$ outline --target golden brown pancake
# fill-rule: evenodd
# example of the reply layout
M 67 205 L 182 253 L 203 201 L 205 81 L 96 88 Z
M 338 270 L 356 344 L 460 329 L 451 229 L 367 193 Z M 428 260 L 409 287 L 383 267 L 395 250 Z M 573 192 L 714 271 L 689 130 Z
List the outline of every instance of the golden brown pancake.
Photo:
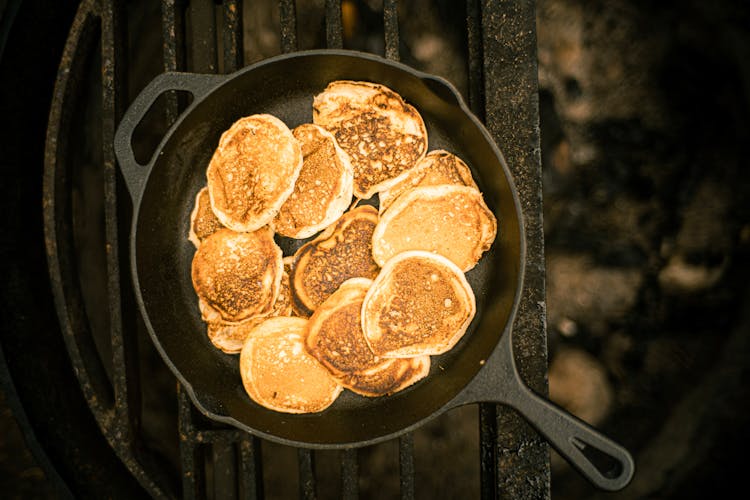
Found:
M 373 235 L 373 258 L 381 267 L 393 256 L 408 250 L 425 250 L 438 253 L 450 259 L 465 272 L 476 265 L 483 253 L 489 249 L 495 238 L 497 230 L 497 223 L 496 219 L 485 203 L 480 192 L 476 188 L 453 185 L 440 185 L 414 188 L 404 193 L 395 200 L 382 215 Z
M 268 319 L 257 326 L 249 335 L 240 355 L 240 371 L 243 385 L 247 393 L 255 402 L 271 410 L 288 413 L 309 413 L 322 411 L 334 402 L 342 390 L 341 386 L 325 367 L 306 351 L 303 339 L 308 319 L 292 317 L 278 317 Z
M 270 316 L 256 316 L 239 323 L 210 322 L 207 326 L 207 336 L 214 346 L 219 349 L 228 354 L 236 354 L 240 352 L 252 330 L 259 324 L 266 320 Z
M 423 357 L 415 360 L 407 359 L 382 359 L 375 356 L 370 349 L 366 341 L 362 330 L 361 315 L 362 302 L 372 281 L 365 278 L 353 278 L 346 281 L 325 301 L 316 310 L 309 320 L 307 331 L 306 344 L 308 351 L 324 365 L 343 386 L 357 393 L 368 396 L 380 396 L 394 393 L 414 383 L 425 376 L 429 370 L 429 357 Z
M 387 262 L 365 296 L 362 309 L 362 327 L 368 344 L 375 355 L 383 357 L 407 357 L 441 354 L 451 349 L 463 335 L 476 312 L 475 296 L 462 271 L 448 259 L 439 255 L 423 251 L 410 251 L 399 254 Z
M 339 288 L 318 307 L 310 318 L 306 341 L 307 350 L 329 369 L 334 376 L 341 379 L 348 374 L 371 367 L 379 362 L 365 341 L 361 326 L 361 308 L 364 297 L 373 280 L 365 278 L 352 278 L 341 284 Z
M 228 354 L 235 354 L 240 352 L 248 336 L 253 328 L 270 317 L 285 316 L 292 316 L 291 297 L 291 292 L 289 284 L 289 272 L 291 268 L 292 257 L 285 257 L 283 261 L 284 266 L 278 295 L 270 312 L 266 315 L 255 316 L 238 323 L 230 323 L 219 321 L 209 322 L 207 328 L 207 335 L 213 345 Z
M 354 277 L 375 278 L 379 269 L 372 257 L 372 234 L 378 219 L 377 209 L 368 205 L 364 205 L 348 211 L 335 223 L 313 240 L 302 246 L 295 254 L 294 266 L 291 276 L 291 285 L 294 309 L 299 315 L 308 316 L 346 280 Z
M 201 241 L 218 230 L 224 227 L 213 212 L 211 208 L 209 194 L 206 186 L 200 190 L 196 196 L 194 207 L 190 217 L 189 239 L 197 248 Z
M 379 209 L 381 214 L 398 196 L 413 188 L 423 186 L 431 186 L 447 184 L 452 184 L 472 187 L 478 189 L 470 169 L 463 160 L 454 154 L 443 150 L 435 150 L 430 152 L 411 169 L 402 180 L 390 188 L 379 193 Z
M 349 375 L 343 385 L 347 388 L 358 394 L 369 397 L 375 397 L 394 394 L 412 385 L 428 375 L 431 363 L 430 356 L 418 356 L 410 358 L 383 358 L 380 363 L 370 368 Z
M 303 124 L 293 130 L 293 135 L 300 143 L 303 156 L 303 165 L 292 192 L 281 207 L 274 220 L 275 232 L 285 236 L 295 238 L 306 238 L 323 229 L 338 219 L 346 210 L 351 202 L 353 185 L 352 180 L 352 168 L 347 154 L 343 152 L 330 132 L 314 124 Z
M 357 197 L 365 199 L 382 190 L 389 188 L 426 153 L 428 144 L 426 127 L 418 111 L 392 90 L 380 84 L 357 81 L 334 81 L 329 84 L 324 91 L 315 96 L 313 103 L 313 121 L 333 133 L 339 145 L 350 157 L 354 172 L 354 193 Z
M 192 262 L 192 279 L 194 288 L 199 298 L 199 303 L 204 320 L 208 322 L 240 322 L 251 317 L 269 314 L 279 292 L 283 268 L 281 250 L 273 240 L 273 234 L 267 226 L 256 231 L 247 233 L 239 233 L 226 229 L 221 229 L 205 239 L 197 249 Z
M 282 205 L 292 192 L 303 163 L 302 153 L 299 145 L 292 133 L 282 121 L 272 115 L 260 114 L 241 118 L 222 134 L 217 148 L 210 162 L 206 172 L 212 209 L 223 225 L 238 232 L 254 231 L 271 222 Z

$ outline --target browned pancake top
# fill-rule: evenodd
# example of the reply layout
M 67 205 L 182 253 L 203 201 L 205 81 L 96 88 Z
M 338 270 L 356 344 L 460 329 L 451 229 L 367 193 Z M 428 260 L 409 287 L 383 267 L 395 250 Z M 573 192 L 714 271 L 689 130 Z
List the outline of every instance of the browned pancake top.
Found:
M 239 353 L 250 333 L 255 327 L 269 318 L 281 316 L 292 316 L 291 293 L 289 284 L 290 258 L 283 258 L 284 266 L 279 291 L 270 313 L 251 317 L 239 323 L 228 323 L 220 321 L 208 321 L 207 336 L 214 346 L 229 354 Z
M 388 288 L 388 306 L 390 314 L 379 315 L 378 326 L 389 334 L 379 340 L 379 344 L 385 351 L 406 345 L 433 340 L 437 332 L 449 330 L 448 326 L 456 322 L 456 314 L 461 312 L 462 303 L 451 283 L 435 272 L 434 266 L 419 262 L 410 261 L 394 268 Z M 462 316 L 459 322 L 464 321 Z
M 332 335 L 319 335 L 315 348 L 316 352 L 323 353 L 328 364 L 343 372 L 357 371 L 372 365 L 376 360 L 364 339 L 361 329 L 361 300 L 355 303 L 347 305 L 337 310 L 336 314 L 324 320 L 320 328 L 324 331 L 336 333 Z
M 240 352 L 249 334 L 255 327 L 267 318 L 264 316 L 259 316 L 248 319 L 241 323 L 231 323 L 209 322 L 207 328 L 207 336 L 214 346 L 228 354 L 235 354 Z
M 375 355 L 383 357 L 395 357 L 400 358 L 424 355 L 440 354 L 450 349 L 463 335 L 476 311 L 473 292 L 464 275 L 459 268 L 445 257 L 425 251 L 411 251 L 399 254 L 388 262 L 371 286 L 364 300 L 362 313 L 363 329 L 367 341 Z
M 207 188 L 203 187 L 196 197 L 196 205 L 191 222 L 191 229 L 197 239 L 201 241 L 218 230 L 224 227 L 214 213 L 211 207 L 209 194 Z
M 292 262 L 292 257 L 285 257 L 283 260 L 283 269 L 279 292 L 273 307 L 271 314 L 275 316 L 293 316 L 291 291 L 290 286 L 290 277 Z
M 316 310 L 310 319 L 306 344 L 309 351 L 336 375 L 362 370 L 372 367 L 378 361 L 371 351 L 364 337 L 361 322 L 361 310 L 362 302 L 371 283 L 368 279 L 357 278 L 345 282 L 324 302 Z
M 290 192 L 301 167 L 302 155 L 298 144 L 283 122 L 267 115 L 254 115 L 240 119 L 223 135 L 207 169 L 208 185 L 214 210 L 221 221 L 227 226 L 238 231 L 252 230 L 270 221 Z
M 329 84 L 325 91 L 315 97 L 313 104 L 313 118 L 315 123 L 323 126 L 334 134 L 339 145 L 350 157 L 354 173 L 354 194 L 359 197 L 366 198 L 386 187 L 388 183 L 412 167 L 427 151 L 427 132 L 423 121 L 418 111 L 402 99 L 400 95 L 385 86 L 368 82 L 337 81 Z
M 362 196 L 378 184 L 401 174 L 413 166 L 425 151 L 427 145 L 422 137 L 393 132 L 388 118 L 373 112 L 366 111 L 353 116 L 352 119 L 342 122 L 334 132 L 335 137 L 342 149 L 349 154 L 353 166 L 356 192 Z
M 469 168 L 464 161 L 454 154 L 443 150 L 435 150 L 430 152 L 418 162 L 416 166 L 399 182 L 384 192 L 380 192 L 380 209 L 381 213 L 396 197 L 412 188 L 423 186 L 433 186 L 447 184 L 467 186 L 477 188 Z
M 314 240 L 304 245 L 297 253 L 291 282 L 294 299 L 294 307 L 300 312 L 308 314 L 324 301 L 347 279 L 355 277 L 373 278 L 377 275 L 379 267 L 372 258 L 372 236 L 377 219 L 377 210 L 370 206 L 361 206 L 347 213 L 334 225 Z
M 204 240 L 196 252 L 192 264 L 192 277 L 194 287 L 199 297 L 221 314 L 221 319 L 227 321 L 241 321 L 249 317 L 269 312 L 277 295 L 282 270 L 281 265 L 281 251 L 273 240 L 272 233 L 266 228 L 250 233 L 237 233 L 228 229 L 221 229 Z
M 429 373 L 430 361 L 430 356 L 420 356 L 415 358 L 401 359 L 384 359 L 370 370 L 363 370 L 346 376 L 343 382 L 344 386 L 361 395 L 375 397 L 392 394 L 399 391 L 425 377 Z
M 351 182 L 351 176 L 343 176 L 344 167 L 334 144 L 334 138 L 326 132 L 322 133 L 318 127 L 312 124 L 303 124 L 293 130 L 293 134 L 300 144 L 303 156 L 303 165 L 291 194 L 279 211 L 274 221 L 276 231 L 283 235 L 292 236 L 298 228 L 317 225 L 325 219 L 330 206 L 342 192 L 342 177 Z M 350 202 L 350 198 L 344 201 L 346 206 Z

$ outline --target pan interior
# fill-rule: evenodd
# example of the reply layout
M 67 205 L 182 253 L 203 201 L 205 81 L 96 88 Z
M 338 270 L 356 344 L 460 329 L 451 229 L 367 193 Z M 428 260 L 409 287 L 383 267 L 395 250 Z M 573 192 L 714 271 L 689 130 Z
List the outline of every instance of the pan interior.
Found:
M 144 315 L 159 350 L 206 411 L 234 423 L 280 441 L 315 446 L 333 446 L 372 441 L 395 434 L 433 415 L 466 388 L 496 347 L 511 315 L 520 273 L 521 235 L 513 189 L 507 171 L 485 132 L 454 100 L 446 88 L 403 67 L 379 59 L 343 54 L 318 53 L 282 58 L 240 71 L 204 98 L 196 100 L 164 142 L 146 184 L 133 236 L 136 266 Z M 240 117 L 256 113 L 270 113 L 282 119 L 290 128 L 312 121 L 312 98 L 334 79 L 366 80 L 381 83 L 395 90 L 419 110 L 428 128 L 429 150 L 444 149 L 456 153 L 470 165 L 486 201 L 498 219 L 499 231 L 494 246 L 467 276 L 477 297 L 477 314 L 464 339 L 447 354 L 433 358 L 431 375 L 407 390 L 390 397 L 364 398 L 345 391 L 332 407 L 320 414 L 290 415 L 269 411 L 253 403 L 243 390 L 238 369 L 238 357 L 221 353 L 208 341 L 189 274 L 195 249 L 187 238 L 190 212 L 197 192 L 206 184 L 205 170 L 222 132 Z

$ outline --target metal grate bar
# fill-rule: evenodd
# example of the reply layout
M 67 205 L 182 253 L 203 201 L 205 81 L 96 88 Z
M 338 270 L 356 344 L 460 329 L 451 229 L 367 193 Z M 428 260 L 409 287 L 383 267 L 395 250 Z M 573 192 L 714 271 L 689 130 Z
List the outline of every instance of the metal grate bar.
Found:
M 469 84 L 468 89 L 469 105 L 472 111 L 480 120 L 485 121 L 485 103 L 483 85 L 482 27 L 481 23 L 480 0 L 467 0 L 466 20 L 467 22 L 467 47 L 468 51 L 467 66 Z
M 385 43 L 385 57 L 392 60 L 399 61 L 399 39 L 398 16 L 398 0 L 383 0 L 384 31 Z
M 241 476 L 240 488 L 241 486 L 240 498 L 247 500 L 253 500 L 264 498 L 262 472 L 263 468 L 262 463 L 261 441 L 257 437 L 244 434 L 240 439 L 239 444 Z
M 358 477 L 359 473 L 358 456 L 358 450 L 353 448 L 343 450 L 340 457 L 341 463 L 341 486 L 342 490 L 341 497 L 344 500 L 354 500 L 358 499 Z
M 194 0 L 189 2 L 188 11 L 190 17 L 192 37 L 190 37 L 191 43 L 191 54 L 192 70 L 201 73 L 217 73 L 218 69 L 218 60 L 216 46 L 216 17 L 215 6 L 212 0 Z
M 513 331 L 514 350 L 519 373 L 532 389 L 542 394 L 546 393 L 546 358 L 544 248 L 542 217 L 541 162 L 540 158 L 537 67 L 536 58 L 535 0 L 482 0 L 480 10 L 486 126 L 497 142 L 503 145 L 503 152 L 516 183 L 524 217 L 526 241 L 526 267 L 523 291 Z M 549 498 L 549 455 L 542 439 L 517 413 L 505 406 L 497 406 L 495 452 L 496 496 L 502 499 Z
M 294 0 L 279 0 L 279 9 L 281 28 L 281 50 L 284 54 L 298 50 L 297 39 L 296 12 L 296 5 Z
M 195 437 L 195 441 L 203 443 L 207 443 L 224 444 L 233 442 L 237 442 L 244 433 L 245 432 L 232 428 L 221 429 L 201 430 L 193 428 L 193 433 Z
M 136 419 L 134 414 L 137 410 L 137 372 L 128 356 L 132 354 L 126 352 L 126 340 L 123 333 L 121 288 L 120 283 L 119 234 L 117 207 L 117 175 L 113 141 L 116 125 L 122 112 L 119 98 L 122 93 L 122 70 L 120 65 L 122 49 L 122 35 L 120 24 L 120 16 L 115 6 L 110 4 L 110 10 L 102 13 L 101 19 L 102 25 L 102 143 L 104 178 L 104 214 L 106 247 L 107 297 L 113 361 L 113 384 L 115 396 L 115 412 L 118 431 L 123 433 L 122 439 L 126 442 L 132 442 L 132 429 L 129 423 L 135 423 Z M 128 383 L 134 385 L 133 390 L 129 390 Z M 128 346 L 132 350 L 134 343 L 130 342 Z
M 493 500 L 497 498 L 496 486 L 497 482 L 496 464 L 497 460 L 497 414 L 496 405 L 492 404 L 479 404 L 480 461 L 480 490 L 481 498 L 487 500 Z
M 325 0 L 326 43 L 327 47 L 333 49 L 341 49 L 343 46 L 343 37 L 342 14 L 341 0 Z
M 303 498 L 307 500 L 314 500 L 316 497 L 316 485 L 314 469 L 314 455 L 312 450 L 300 448 L 297 450 L 298 454 L 299 480 L 299 490 L 300 498 Z
M 162 24 L 163 60 L 163 66 L 165 71 L 176 71 L 184 69 L 184 35 L 183 8 L 180 0 L 163 0 L 162 5 Z M 164 96 L 166 100 L 166 108 L 167 126 L 171 126 L 176 121 L 179 111 L 179 105 L 178 95 L 173 92 L 167 92 Z
M 237 483 L 237 458 L 235 445 L 236 441 L 235 439 L 224 442 L 216 443 L 211 446 L 211 458 L 213 466 L 213 490 L 215 499 L 230 500 L 238 499 Z
M 242 0 L 224 0 L 222 11 L 223 13 L 223 28 L 222 32 L 223 42 L 223 53 L 224 73 L 230 73 L 242 68 L 244 58 L 242 36 Z
M 192 416 L 193 409 L 185 390 L 178 384 L 178 421 L 180 445 L 180 459 L 182 467 L 182 492 L 184 500 L 190 500 L 205 497 L 206 483 L 204 461 L 204 450 L 202 446 L 198 446 L 195 440 L 196 434 Z
M 164 496 L 162 489 L 154 480 L 163 474 L 157 469 L 154 476 L 147 474 L 141 461 L 153 466 L 152 457 L 149 453 L 139 453 L 137 437 L 140 432 L 141 395 L 135 322 L 132 316 L 123 316 L 124 298 L 130 296 L 128 289 L 124 294 L 120 278 L 120 251 L 121 247 L 117 165 L 114 149 L 114 137 L 117 124 L 123 113 L 124 82 L 125 18 L 121 2 L 114 1 L 102 6 L 100 11 L 101 27 L 101 40 L 102 110 L 101 114 L 105 241 L 107 281 L 107 295 L 110 335 L 112 350 L 114 402 L 114 418 L 109 424 L 109 438 L 123 461 L 128 464 L 138 481 L 157 497 Z
M 403 500 L 412 500 L 415 496 L 415 475 L 414 448 L 413 433 L 408 433 L 399 438 L 399 460 L 400 482 L 400 498 Z

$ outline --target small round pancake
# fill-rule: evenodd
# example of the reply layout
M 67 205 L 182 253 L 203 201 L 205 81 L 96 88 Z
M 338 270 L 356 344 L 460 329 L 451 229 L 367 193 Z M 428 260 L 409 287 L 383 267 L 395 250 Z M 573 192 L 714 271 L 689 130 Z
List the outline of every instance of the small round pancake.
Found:
M 197 248 L 202 240 L 224 227 L 211 209 L 210 198 L 207 187 L 203 187 L 196 196 L 195 203 L 190 219 L 189 239 Z
M 269 316 L 257 316 L 248 319 L 240 323 L 232 323 L 214 322 L 208 323 L 207 330 L 207 336 L 214 346 L 227 354 L 236 354 L 240 352 L 250 334 L 256 326 L 266 320 Z
M 476 312 L 474 293 L 461 270 L 449 260 L 439 255 L 423 251 L 410 251 L 399 254 L 387 262 L 365 296 L 362 309 L 362 327 L 368 344 L 375 355 L 388 358 L 408 357 L 441 354 L 451 349 L 464 334 Z
M 273 239 L 273 233 L 267 226 L 256 231 L 247 233 L 238 233 L 228 229 L 221 229 L 205 239 L 197 249 L 192 262 L 192 279 L 194 288 L 199 298 L 199 304 L 205 321 L 240 322 L 254 316 L 265 315 L 270 312 L 279 292 L 283 269 L 282 252 Z
M 313 106 L 313 122 L 332 132 L 341 148 L 349 155 L 354 171 L 354 193 L 358 198 L 366 199 L 397 182 L 403 174 L 425 155 L 428 143 L 427 132 L 423 119 L 415 108 L 403 100 L 401 96 L 386 86 L 368 82 L 343 80 L 331 82 L 324 91 L 314 97 Z
M 361 320 L 362 303 L 372 281 L 364 278 L 353 278 L 346 281 L 324 302 L 316 310 L 308 322 L 306 344 L 308 351 L 322 363 L 344 387 L 362 395 L 373 397 L 392 394 L 416 382 L 427 375 L 430 364 L 428 356 L 412 359 L 380 359 L 372 353 L 364 337 Z
M 239 232 L 254 231 L 271 222 L 282 205 L 293 191 L 295 182 L 302 167 L 303 159 L 300 147 L 292 133 L 282 121 L 272 115 L 260 114 L 241 118 L 222 134 L 217 148 L 206 171 L 210 198 L 213 211 L 224 226 Z
M 207 332 L 208 337 L 214 346 L 228 354 L 236 354 L 240 352 L 248 336 L 253 328 L 270 317 L 285 316 L 292 316 L 291 295 L 289 283 L 289 272 L 291 268 L 292 257 L 283 258 L 284 265 L 279 292 L 272 309 L 267 315 L 255 316 L 238 323 L 231 323 L 216 321 L 208 323 Z
M 240 371 L 243 385 L 249 397 L 262 406 L 271 410 L 288 413 L 309 413 L 322 411 L 332 404 L 341 392 L 342 387 L 323 365 L 306 351 L 304 341 L 307 320 L 303 318 L 282 317 L 268 319 L 257 326 L 250 334 L 240 354 Z
M 351 202 L 353 185 L 353 174 L 348 155 L 341 150 L 332 134 L 321 127 L 313 124 L 304 124 L 297 127 L 292 131 L 294 136 L 300 143 L 303 156 L 303 166 L 294 186 L 294 190 L 281 207 L 274 220 L 275 231 L 284 236 L 301 239 L 311 236 L 337 220 L 346 210 Z
M 464 272 L 474 267 L 485 251 L 489 250 L 495 238 L 497 230 L 496 218 L 486 205 L 480 192 L 476 188 L 454 185 L 439 185 L 413 188 L 397 198 L 383 214 L 373 234 L 373 258 L 381 267 L 393 256 L 408 250 L 425 250 L 437 253 L 450 259 Z
M 307 317 L 347 279 L 356 277 L 373 278 L 377 275 L 379 268 L 372 257 L 372 235 L 378 220 L 378 210 L 367 204 L 349 211 L 317 237 L 304 245 L 296 252 L 293 270 L 291 276 L 291 285 L 294 309 L 297 314 Z
M 381 362 L 375 366 L 349 375 L 342 383 L 345 387 L 358 394 L 368 397 L 376 397 L 394 394 L 414 384 L 428 375 L 431 364 L 430 356 L 418 356 L 411 358 L 383 358 Z
M 362 278 L 353 278 L 342 283 L 340 287 L 318 307 L 309 320 L 306 344 L 308 351 L 330 370 L 335 377 L 342 378 L 351 373 L 370 368 L 379 362 L 370 349 L 364 338 L 361 326 L 361 310 L 362 302 L 373 280 Z
M 470 169 L 463 160 L 454 154 L 443 150 L 435 150 L 430 152 L 413 167 L 400 182 L 390 188 L 379 193 L 379 210 L 381 214 L 398 196 L 415 187 L 452 184 L 472 187 L 478 189 Z

